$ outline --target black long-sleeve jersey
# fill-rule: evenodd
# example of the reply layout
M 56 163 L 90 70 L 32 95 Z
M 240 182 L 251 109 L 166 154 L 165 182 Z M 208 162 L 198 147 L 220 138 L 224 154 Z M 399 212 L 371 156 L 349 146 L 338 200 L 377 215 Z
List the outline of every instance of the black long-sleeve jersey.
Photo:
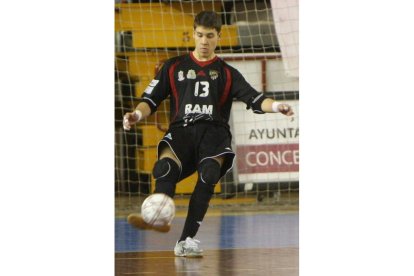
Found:
M 253 112 L 261 114 L 264 113 L 261 109 L 261 104 L 266 97 L 254 89 L 244 78 L 239 71 L 229 65 L 217 56 L 211 60 L 205 62 L 196 60 L 192 53 L 169 59 L 170 60 L 166 61 L 161 69 L 145 90 L 142 96 L 142 101 L 148 103 L 153 114 L 163 100 L 170 96 L 170 125 L 182 125 L 199 120 L 211 121 L 222 124 L 228 127 L 228 124 L 233 98 L 240 100 L 247 104 L 247 109 L 252 108 Z

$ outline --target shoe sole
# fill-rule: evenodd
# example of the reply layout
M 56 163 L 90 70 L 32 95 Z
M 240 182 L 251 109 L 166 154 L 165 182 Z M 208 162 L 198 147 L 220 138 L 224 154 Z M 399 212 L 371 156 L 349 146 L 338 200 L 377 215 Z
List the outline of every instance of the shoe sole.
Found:
M 177 253 L 174 251 L 175 256 L 180 257 L 191 257 L 189 258 L 193 257 L 191 258 L 203 257 L 203 253 L 202 252 L 197 254 L 197 253 L 188 254 L 182 253 L 183 254 Z
M 171 227 L 170 225 L 166 225 L 160 226 L 151 225 L 145 222 L 140 214 L 130 214 L 127 218 L 128 223 L 134 227 L 143 230 L 153 230 L 159 232 L 165 233 L 170 231 Z
M 182 254 L 184 255 L 179 255 L 175 254 L 176 257 L 180 257 L 195 258 L 201 258 L 204 256 L 202 255 L 188 255 Z

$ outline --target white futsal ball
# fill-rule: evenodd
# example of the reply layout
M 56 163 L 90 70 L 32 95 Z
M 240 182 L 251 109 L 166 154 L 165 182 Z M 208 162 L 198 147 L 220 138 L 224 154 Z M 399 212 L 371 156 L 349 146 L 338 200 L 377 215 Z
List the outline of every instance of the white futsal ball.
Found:
M 173 219 L 175 215 L 175 206 L 174 202 L 170 197 L 165 194 L 161 193 L 156 193 L 147 197 L 144 201 L 141 207 L 141 214 L 145 222 L 151 225 L 160 226 L 167 225 L 165 224 L 170 224 Z

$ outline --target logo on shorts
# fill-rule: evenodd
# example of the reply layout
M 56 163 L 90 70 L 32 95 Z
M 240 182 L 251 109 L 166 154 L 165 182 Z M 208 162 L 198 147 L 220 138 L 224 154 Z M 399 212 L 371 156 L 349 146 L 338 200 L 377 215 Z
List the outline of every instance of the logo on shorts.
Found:
M 167 133 L 169 134 L 165 135 L 165 138 L 167 138 L 171 140 L 172 140 L 172 136 L 171 133 Z

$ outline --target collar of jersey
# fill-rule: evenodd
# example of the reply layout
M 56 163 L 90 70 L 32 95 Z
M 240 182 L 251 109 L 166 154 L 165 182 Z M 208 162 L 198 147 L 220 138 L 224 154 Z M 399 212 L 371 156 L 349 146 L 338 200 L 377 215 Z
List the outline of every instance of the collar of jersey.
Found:
M 213 59 L 206 61 L 201 61 L 197 60 L 193 54 L 193 52 L 190 52 L 190 55 L 191 59 L 201 67 L 204 67 L 214 62 L 215 62 L 218 58 L 217 54 Z

